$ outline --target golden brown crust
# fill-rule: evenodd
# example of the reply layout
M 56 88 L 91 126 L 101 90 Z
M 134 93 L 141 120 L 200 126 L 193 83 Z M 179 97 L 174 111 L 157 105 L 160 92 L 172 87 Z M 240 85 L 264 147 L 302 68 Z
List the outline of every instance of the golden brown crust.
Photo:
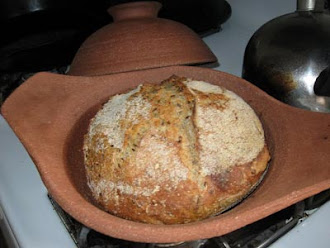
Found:
M 257 183 L 264 172 L 270 157 L 264 139 L 262 127 L 254 112 L 240 98 L 224 89 L 211 87 L 207 84 L 173 76 L 159 85 L 142 85 L 136 90 L 127 94 L 112 97 L 92 121 L 84 143 L 85 164 L 89 187 L 98 203 L 106 210 L 113 214 L 124 218 L 147 223 L 164 224 L 186 223 L 206 218 L 222 211 L 246 196 Z M 217 120 L 217 123 L 212 123 L 212 119 Z M 230 131 L 224 133 L 223 128 Z

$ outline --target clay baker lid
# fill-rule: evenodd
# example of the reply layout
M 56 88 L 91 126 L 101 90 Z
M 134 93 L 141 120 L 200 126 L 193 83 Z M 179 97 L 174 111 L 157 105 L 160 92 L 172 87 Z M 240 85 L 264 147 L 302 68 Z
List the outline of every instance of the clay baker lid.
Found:
M 108 12 L 112 15 L 114 22 L 100 29 L 90 36 L 80 47 L 73 60 L 68 75 L 93 76 L 124 72 L 175 65 L 191 65 L 211 63 L 217 62 L 217 59 L 208 47 L 195 32 L 183 24 L 167 19 L 157 18 L 157 14 L 161 7 L 161 3 L 153 1 L 143 1 L 120 4 L 109 8 Z

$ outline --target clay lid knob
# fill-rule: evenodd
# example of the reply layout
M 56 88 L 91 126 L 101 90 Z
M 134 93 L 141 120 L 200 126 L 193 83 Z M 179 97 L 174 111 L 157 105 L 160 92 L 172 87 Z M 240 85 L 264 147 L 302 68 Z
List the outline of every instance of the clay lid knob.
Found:
M 114 22 L 131 19 L 140 18 L 157 18 L 158 13 L 162 6 L 161 3 L 154 1 L 150 2 L 133 2 L 129 4 L 122 4 L 110 7 L 107 12 L 113 17 Z

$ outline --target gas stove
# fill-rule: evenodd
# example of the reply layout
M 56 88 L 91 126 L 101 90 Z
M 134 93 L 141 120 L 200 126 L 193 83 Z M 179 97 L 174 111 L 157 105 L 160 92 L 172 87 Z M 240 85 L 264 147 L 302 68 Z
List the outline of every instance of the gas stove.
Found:
M 318 195 L 296 204 L 273 215 L 229 234 L 207 240 L 198 240 L 185 243 L 171 244 L 144 244 L 115 239 L 98 233 L 81 224 L 65 213 L 49 195 L 39 176 L 38 171 L 22 145 L 0 114 L 0 225 L 9 247 L 106 247 L 110 248 L 131 247 L 141 248 L 162 247 L 198 248 L 215 247 L 235 248 L 241 247 L 270 248 L 289 247 L 309 247 L 314 246 L 320 248 L 329 247 L 330 239 L 330 224 L 329 220 L 330 210 L 329 191 L 325 191 Z M 241 77 L 244 50 L 250 37 L 265 22 L 280 15 L 294 11 L 296 6 L 296 0 L 279 0 L 275 1 L 267 0 L 231 0 L 232 15 L 228 21 L 222 25 L 222 31 L 203 38 L 207 44 L 218 58 L 220 65 L 213 69 L 224 71 Z M 61 68 L 59 73 L 64 73 L 65 69 Z
M 114 238 L 104 235 L 83 225 L 73 218 L 62 209 L 50 195 L 48 196 L 55 210 L 78 248 L 159 248 L 163 247 L 180 248 L 263 248 L 268 247 L 279 238 L 283 236 L 299 223 L 302 222 L 317 210 L 324 203 L 330 200 L 330 190 L 327 190 L 305 200 L 297 203 L 272 215 L 223 236 L 186 242 L 163 244 L 138 243 Z

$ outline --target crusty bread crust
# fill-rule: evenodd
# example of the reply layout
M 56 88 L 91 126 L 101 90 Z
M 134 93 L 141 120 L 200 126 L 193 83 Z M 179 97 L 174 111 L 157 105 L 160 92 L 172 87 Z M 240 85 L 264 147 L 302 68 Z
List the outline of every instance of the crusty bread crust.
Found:
M 220 87 L 203 82 L 173 76 L 158 85 L 145 84 L 128 93 L 114 96 L 103 107 L 91 121 L 84 143 L 85 166 L 89 186 L 96 201 L 107 211 L 117 216 L 136 221 L 158 224 L 171 224 L 186 223 L 207 218 L 226 209 L 242 199 L 255 187 L 266 169 L 270 156 L 265 142 L 263 128 L 257 116 L 250 106 L 234 93 Z

